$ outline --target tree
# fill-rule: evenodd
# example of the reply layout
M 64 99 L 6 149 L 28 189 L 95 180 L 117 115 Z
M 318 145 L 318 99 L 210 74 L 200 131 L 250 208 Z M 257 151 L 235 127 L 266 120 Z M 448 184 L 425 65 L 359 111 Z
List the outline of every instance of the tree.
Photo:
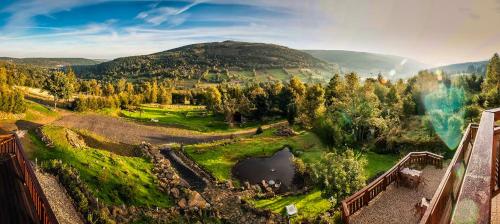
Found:
M 500 106 L 500 60 L 499 56 L 496 52 L 490 60 L 487 66 L 486 77 L 482 85 L 482 94 L 485 99 L 485 107 L 493 107 Z
M 115 90 L 113 84 L 111 83 L 107 83 L 106 86 L 105 91 L 105 95 L 107 96 L 111 96 L 115 94 Z
M 56 109 L 57 105 L 57 101 L 60 99 L 68 99 L 74 91 L 74 87 L 73 84 L 66 74 L 62 73 L 64 72 L 57 71 L 52 73 L 51 74 L 45 81 L 43 88 L 44 89 L 46 90 L 53 96 L 54 100 L 54 109 Z
M 206 94 L 205 97 L 206 101 L 205 104 L 208 110 L 209 110 L 215 113 L 220 112 L 221 108 L 222 100 L 222 96 L 220 92 L 216 87 L 212 86 L 208 88 L 207 87 L 205 94 Z
M 308 87 L 305 96 L 303 104 L 303 109 L 304 121 L 307 126 L 311 126 L 314 121 L 319 117 L 321 116 L 324 111 L 324 101 L 325 103 L 324 94 L 325 92 L 321 85 L 322 84 L 316 84 Z
M 348 149 L 342 153 L 337 152 L 327 153 L 323 154 L 319 162 L 312 164 L 311 169 L 311 174 L 313 181 L 323 189 L 325 195 L 334 199 L 335 200 L 335 204 L 341 201 L 346 197 L 354 193 L 365 185 L 364 166 L 367 163 L 364 160 L 357 158 L 351 149 Z
M 117 87 L 116 89 L 119 94 L 125 92 L 128 83 L 127 83 L 126 79 L 122 78 L 120 80 L 119 79 L 117 83 Z

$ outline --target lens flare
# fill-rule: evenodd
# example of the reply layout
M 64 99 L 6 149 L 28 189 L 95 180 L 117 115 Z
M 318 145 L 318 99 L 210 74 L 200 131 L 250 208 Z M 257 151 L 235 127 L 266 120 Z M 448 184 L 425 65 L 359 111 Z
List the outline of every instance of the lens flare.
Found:
M 464 112 L 463 110 L 465 102 L 465 91 L 461 88 L 451 87 L 447 88 L 444 84 L 440 84 L 438 90 L 427 94 L 424 98 L 424 103 L 426 110 L 426 114 L 429 118 L 432 124 L 432 127 L 436 133 L 447 146 L 450 149 L 454 150 L 459 144 L 462 134 L 462 128 L 464 124 Z

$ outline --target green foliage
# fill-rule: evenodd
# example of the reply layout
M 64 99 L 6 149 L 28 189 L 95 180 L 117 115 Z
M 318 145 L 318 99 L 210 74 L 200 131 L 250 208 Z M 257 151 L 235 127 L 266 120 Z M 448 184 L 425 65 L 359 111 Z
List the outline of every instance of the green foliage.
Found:
M 49 92 L 54 98 L 54 108 L 56 108 L 57 101 L 60 99 L 68 99 L 75 90 L 75 82 L 74 75 L 71 71 L 68 74 L 58 71 L 50 73 L 50 75 L 45 81 L 43 88 Z
M 486 73 L 486 77 L 482 85 L 482 94 L 485 99 L 484 106 L 490 108 L 496 107 L 500 106 L 500 59 L 499 54 L 495 53 L 488 63 Z
M 353 151 L 349 149 L 342 153 L 336 152 L 325 153 L 318 162 L 311 165 L 311 176 L 314 182 L 323 190 L 327 197 L 332 197 L 334 199 L 334 204 L 338 203 L 346 197 L 354 193 L 365 185 L 365 177 L 363 168 L 365 165 L 366 161 L 355 156 Z
M 20 89 L 15 88 L 11 88 L 5 84 L 0 83 L 0 112 L 14 113 L 15 114 L 24 113 L 27 109 L 25 100 L 24 99 L 24 95 Z

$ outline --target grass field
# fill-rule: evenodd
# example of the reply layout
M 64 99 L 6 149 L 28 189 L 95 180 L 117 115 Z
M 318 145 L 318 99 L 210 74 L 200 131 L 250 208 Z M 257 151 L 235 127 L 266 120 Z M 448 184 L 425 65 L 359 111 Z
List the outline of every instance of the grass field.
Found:
M 257 127 L 259 125 L 255 122 L 251 122 L 241 126 L 229 127 L 222 116 L 214 115 L 210 112 L 207 112 L 203 107 L 186 105 L 186 106 L 157 107 L 155 106 L 143 105 L 141 107 L 142 111 L 136 111 L 132 112 L 128 111 L 122 111 L 122 116 L 143 122 L 156 123 L 151 121 L 151 119 L 156 119 L 158 124 L 188 129 L 203 132 L 229 132 L 239 130 L 243 128 Z
M 42 142 L 33 135 L 30 136 L 33 143 L 37 145 L 38 149 L 34 155 L 39 161 L 58 159 L 67 163 L 79 170 L 82 180 L 86 182 L 94 193 L 105 203 L 117 205 L 126 204 L 130 205 L 168 207 L 172 205 L 171 199 L 166 195 L 161 193 L 154 182 L 155 178 L 151 171 L 153 165 L 142 158 L 120 156 L 110 152 L 93 148 L 77 149 L 73 148 L 69 143 L 66 137 L 66 132 L 65 128 L 54 126 L 46 126 L 41 130 L 55 143 L 55 149 L 47 149 Z M 133 188 L 133 195 L 129 195 L 130 198 L 125 199 L 121 196 L 119 191 L 124 186 L 128 186 Z

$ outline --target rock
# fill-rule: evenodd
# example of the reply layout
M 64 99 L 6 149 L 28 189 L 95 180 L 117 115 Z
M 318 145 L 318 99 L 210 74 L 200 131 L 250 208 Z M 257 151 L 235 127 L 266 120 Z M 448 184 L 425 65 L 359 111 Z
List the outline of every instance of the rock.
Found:
M 288 126 L 284 126 L 286 125 L 282 126 L 275 131 L 274 134 L 278 136 L 294 136 L 298 134 L 292 129 Z
M 182 199 L 178 201 L 177 205 L 182 209 L 186 208 L 187 204 L 186 200 L 187 199 L 183 198 Z
M 71 145 L 76 148 L 82 148 L 86 147 L 85 141 L 84 140 L 81 136 L 69 129 L 66 129 L 66 137 L 68 141 L 70 144 Z
M 227 188 L 229 189 L 233 189 L 234 188 L 233 184 L 231 180 L 227 180 L 226 185 Z
M 202 209 L 207 207 L 207 203 L 205 200 L 198 192 L 194 191 L 190 191 L 188 197 L 188 206 L 191 208 L 197 207 Z
M 174 187 L 174 189 L 173 187 L 170 191 L 173 197 L 177 199 L 178 198 L 180 197 L 180 193 L 179 189 Z
M 244 185 L 246 189 L 251 189 L 251 186 L 249 182 L 247 180 L 246 182 L 245 180 Z
M 268 186 L 267 182 L 264 180 L 263 179 L 261 183 L 264 188 L 267 188 Z

